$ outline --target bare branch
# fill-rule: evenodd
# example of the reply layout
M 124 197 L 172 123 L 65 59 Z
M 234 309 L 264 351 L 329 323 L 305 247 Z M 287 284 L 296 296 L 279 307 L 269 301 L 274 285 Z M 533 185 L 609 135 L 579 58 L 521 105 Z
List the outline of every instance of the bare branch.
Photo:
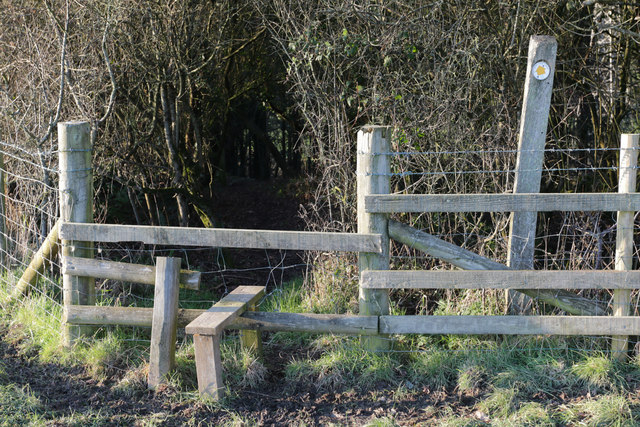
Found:
M 107 109 L 104 115 L 97 121 L 96 125 L 101 125 L 108 118 L 112 111 L 115 103 L 116 94 L 117 90 L 117 86 L 115 78 L 109 57 L 106 46 L 107 36 L 109 28 L 109 21 L 107 20 L 104 31 L 102 39 L 102 50 L 104 58 L 105 63 L 108 71 L 111 83 L 112 88 Z

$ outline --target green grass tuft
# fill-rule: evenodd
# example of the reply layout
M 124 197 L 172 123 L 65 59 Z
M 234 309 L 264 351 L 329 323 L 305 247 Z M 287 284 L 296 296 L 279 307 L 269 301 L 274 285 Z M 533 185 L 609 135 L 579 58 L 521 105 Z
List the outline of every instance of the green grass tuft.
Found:
M 570 372 L 576 376 L 582 383 L 592 389 L 610 389 L 614 388 L 619 379 L 616 367 L 616 363 L 610 358 L 602 354 L 588 356 L 582 360 L 577 362 L 570 368 Z
M 544 406 L 537 402 L 531 402 L 523 404 L 515 413 L 505 419 L 494 419 L 491 424 L 495 426 L 502 426 L 507 427 L 513 426 L 532 427 L 536 426 L 545 427 L 552 427 L 558 425 L 550 413 L 546 410 Z
M 591 426 L 633 426 L 637 425 L 637 417 L 633 413 L 626 397 L 622 395 L 614 394 L 606 394 L 596 398 L 569 405 L 560 414 L 561 420 L 567 424 L 571 424 Z
M 343 390 L 347 388 L 356 387 L 362 390 L 368 389 L 378 384 L 398 384 L 400 380 L 396 369 L 397 361 L 388 354 L 371 353 L 363 349 L 355 339 L 346 339 L 338 341 L 334 339 L 329 348 L 325 348 L 322 354 L 317 358 L 293 359 L 285 368 L 286 379 L 293 384 L 302 382 L 307 383 L 311 377 L 318 390 Z
M 517 390 L 513 388 L 495 388 L 489 395 L 488 397 L 477 404 L 477 408 L 483 412 L 488 414 L 492 417 L 502 418 L 506 418 L 515 412 L 517 403 Z
M 397 427 L 400 425 L 391 417 L 384 417 L 380 418 L 374 417 L 365 424 L 366 427 Z
M 255 389 L 264 384 L 267 373 L 267 369 L 253 351 L 241 347 L 237 340 L 232 340 L 221 347 L 222 356 L 225 379 L 225 384 L 232 387 L 236 386 Z
M 4 426 L 11 427 L 19 425 L 40 425 L 45 423 L 43 417 L 44 409 L 39 399 L 30 391 L 28 387 L 20 387 L 14 384 L 0 385 L 0 426 Z
M 433 388 L 445 388 L 452 384 L 458 374 L 459 367 L 462 361 L 459 353 L 454 353 L 436 348 L 436 349 L 411 354 L 407 367 L 407 373 L 410 381 L 416 384 L 423 384 Z

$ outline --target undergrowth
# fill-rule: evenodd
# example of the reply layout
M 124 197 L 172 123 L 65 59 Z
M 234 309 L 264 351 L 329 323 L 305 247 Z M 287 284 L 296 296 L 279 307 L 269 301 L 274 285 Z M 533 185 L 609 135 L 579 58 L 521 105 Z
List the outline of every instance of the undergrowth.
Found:
M 222 340 L 222 355 L 226 396 L 220 403 L 206 403 L 213 410 L 229 411 L 229 425 L 253 423 L 229 409 L 247 391 L 257 391 L 273 382 L 273 375 L 281 375 L 278 393 L 291 394 L 312 389 L 319 393 L 337 393 L 375 395 L 386 390 L 396 402 L 416 401 L 436 392 L 472 401 L 463 411 L 432 407 L 433 418 L 443 425 L 554 425 L 562 424 L 609 425 L 632 425 L 640 420 L 640 406 L 637 390 L 640 385 L 640 362 L 618 363 L 606 353 L 606 343 L 590 343 L 590 351 L 583 351 L 584 340 L 558 337 L 522 337 L 511 339 L 491 337 L 405 335 L 393 337 L 393 351 L 377 353 L 364 351 L 357 337 L 349 337 L 279 332 L 264 335 L 266 355 L 264 360 L 240 346 L 235 333 L 230 333 Z M 42 361 L 84 367 L 88 374 L 100 381 L 111 380 L 113 392 L 126 399 L 146 393 L 146 372 L 148 360 L 148 330 L 122 327 L 96 329 L 94 337 L 78 343 L 69 351 L 62 346 L 61 308 L 49 295 L 31 297 L 4 310 L 1 319 L 7 338 L 24 354 Z M 347 313 L 351 304 L 348 300 L 334 301 L 336 290 L 329 289 L 331 281 L 324 284 L 326 297 L 333 301 L 321 301 L 317 295 L 310 299 L 308 285 L 301 280 L 295 280 L 270 293 L 260 305 L 262 311 L 304 312 L 339 307 Z M 0 360 L 0 418 L 5 425 L 36 423 L 43 417 L 40 402 L 27 388 L 5 383 L 3 366 Z M 176 369 L 169 377 L 165 390 L 173 401 L 199 403 L 193 347 L 188 337 L 182 337 L 176 353 Z M 396 425 L 393 417 L 372 417 L 370 425 Z M 284 349 L 289 354 L 275 364 L 269 360 Z M 7 285 L 0 285 L 0 298 L 8 295 Z M 183 306 L 196 306 L 188 301 L 188 293 L 181 302 Z M 446 314 L 445 306 L 438 306 L 439 313 Z

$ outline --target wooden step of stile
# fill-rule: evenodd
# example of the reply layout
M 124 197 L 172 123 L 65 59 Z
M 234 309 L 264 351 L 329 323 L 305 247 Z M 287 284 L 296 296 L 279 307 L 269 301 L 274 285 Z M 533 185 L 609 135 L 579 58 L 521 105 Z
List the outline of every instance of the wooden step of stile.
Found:
M 194 344 L 199 394 L 215 399 L 219 398 L 223 390 L 222 373 L 222 366 L 220 352 L 220 342 L 221 332 L 251 306 L 256 304 L 264 295 L 265 287 L 259 286 L 240 286 L 234 290 L 185 327 L 185 333 L 194 335 Z

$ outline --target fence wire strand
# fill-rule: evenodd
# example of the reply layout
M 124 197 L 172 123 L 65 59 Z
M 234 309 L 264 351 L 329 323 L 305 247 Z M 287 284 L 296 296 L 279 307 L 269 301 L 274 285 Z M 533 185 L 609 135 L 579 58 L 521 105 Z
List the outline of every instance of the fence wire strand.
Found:
M 219 249 L 207 247 L 167 247 L 136 244 L 110 244 L 97 242 L 93 247 L 75 243 L 75 249 L 94 249 L 97 259 L 153 265 L 157 256 L 180 256 L 184 261 L 183 267 L 200 271 L 203 284 L 200 291 L 187 291 L 187 297 L 178 303 L 181 308 L 207 308 L 239 284 L 266 285 L 267 291 L 260 303 L 272 310 L 287 310 L 285 300 L 291 281 L 302 276 L 306 285 L 317 279 L 313 274 L 321 269 L 317 261 L 290 251 L 259 251 L 262 265 L 238 266 Z M 9 184 L 3 196 L 5 229 L 0 234 L 8 243 L 0 252 L 5 270 L 0 282 L 4 293 L 10 293 L 58 218 L 59 206 L 57 184 L 57 150 L 39 151 L 0 141 L 0 153 L 8 159 L 3 172 Z M 518 150 L 489 150 L 411 151 L 373 153 L 392 157 L 391 173 L 382 175 L 391 177 L 396 193 L 419 192 L 506 192 L 512 184 Z M 537 269 L 613 269 L 615 261 L 616 237 L 615 215 L 580 213 L 540 214 L 533 262 Z M 509 214 L 431 214 L 398 215 L 399 220 L 410 223 L 432 235 L 501 263 L 506 263 Z M 462 291 L 399 291 L 392 292 L 392 308 L 398 312 L 459 315 L 474 312 L 499 315 L 503 309 L 497 302 L 499 292 L 490 290 Z M 41 311 L 57 321 L 48 323 L 55 333 L 61 334 L 62 288 L 61 266 L 56 258 L 48 261 L 46 267 L 37 272 L 37 282 L 28 286 L 28 299 L 42 299 Z M 153 306 L 153 287 L 99 279 L 96 283 L 98 304 L 146 307 Z M 397 243 L 392 243 L 390 257 L 393 269 L 448 269 L 452 266 L 439 259 Z M 557 158 L 536 171 L 553 176 L 581 176 L 601 172 L 615 172 L 619 168 L 613 165 L 569 163 L 562 165 Z M 603 343 L 612 337 L 586 336 L 579 339 L 583 346 L 547 347 L 549 351 L 607 352 Z M 618 148 L 575 149 L 571 148 L 547 148 L 545 154 L 567 157 L 571 163 L 573 154 L 617 156 Z M 587 290 L 566 297 L 566 301 L 587 299 L 610 310 L 616 307 L 610 291 Z M 346 268 L 328 275 L 334 286 L 344 287 L 344 292 L 355 292 L 344 284 L 357 279 L 357 274 Z M 149 328 L 130 327 L 128 342 L 149 347 Z M 403 348 L 396 337 L 391 337 L 391 353 L 429 352 L 429 348 Z M 629 303 L 624 305 L 635 315 L 640 314 L 640 294 L 633 290 Z M 472 163 L 464 159 L 475 156 L 485 157 L 487 167 L 471 169 Z M 563 314 L 560 310 L 539 303 L 537 313 Z M 100 337 L 117 327 L 105 326 L 96 329 L 95 337 Z M 494 349 L 451 349 L 447 351 L 494 351 Z M 639 254 L 639 246 L 634 244 L 634 260 Z M 0 309 L 10 310 L 9 305 L 0 303 Z M 636 221 L 633 228 L 636 235 L 640 224 Z M 181 334 L 182 345 L 190 339 Z M 264 345 L 277 345 L 271 338 Z M 514 351 L 531 351 L 527 349 L 514 347 Z M 494 176 L 511 175 L 505 180 Z M 87 337 L 83 341 L 91 343 L 94 338 Z M 313 292 L 313 284 L 306 291 Z M 424 169 L 415 169 L 423 163 Z

